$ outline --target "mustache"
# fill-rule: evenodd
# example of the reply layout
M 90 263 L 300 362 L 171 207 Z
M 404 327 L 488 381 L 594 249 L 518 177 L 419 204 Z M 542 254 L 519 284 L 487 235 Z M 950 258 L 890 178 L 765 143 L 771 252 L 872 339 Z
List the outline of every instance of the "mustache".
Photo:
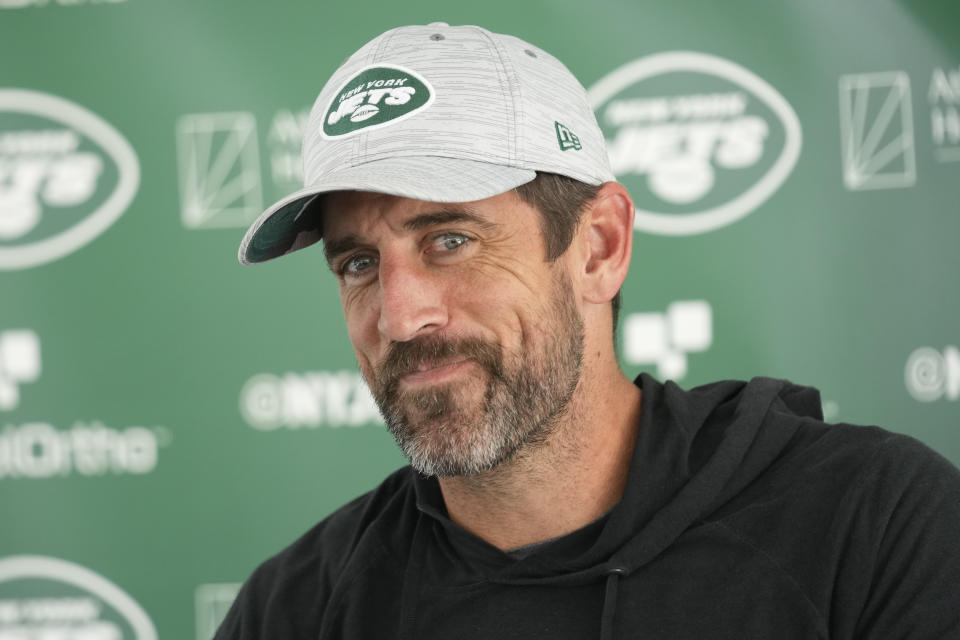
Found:
M 497 378 L 503 378 L 503 355 L 500 345 L 475 337 L 451 339 L 438 336 L 426 336 L 409 341 L 392 343 L 375 374 L 377 386 L 388 393 L 395 392 L 400 378 L 405 375 L 417 371 L 423 364 L 438 363 L 457 358 L 473 360 Z

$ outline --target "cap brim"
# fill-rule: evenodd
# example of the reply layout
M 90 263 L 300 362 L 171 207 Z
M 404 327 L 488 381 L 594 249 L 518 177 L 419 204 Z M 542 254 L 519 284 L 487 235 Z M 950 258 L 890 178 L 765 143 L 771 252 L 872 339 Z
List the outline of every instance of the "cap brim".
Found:
M 319 194 L 343 190 L 370 191 L 432 202 L 468 202 L 499 195 L 536 178 L 536 171 L 477 161 L 436 157 L 394 157 L 351 167 L 329 174 L 312 185 L 287 196 L 263 212 L 247 231 L 241 243 L 238 257 L 242 264 L 254 264 L 277 258 L 315 243 L 323 237 L 318 216 L 322 212 L 317 203 Z

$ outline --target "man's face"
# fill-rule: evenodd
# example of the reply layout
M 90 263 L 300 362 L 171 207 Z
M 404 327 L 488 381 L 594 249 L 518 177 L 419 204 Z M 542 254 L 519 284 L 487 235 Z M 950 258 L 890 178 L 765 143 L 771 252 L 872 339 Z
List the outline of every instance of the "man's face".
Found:
M 441 204 L 362 192 L 338 192 L 325 197 L 324 246 L 331 268 L 337 276 L 348 330 L 362 371 L 390 429 L 413 466 L 423 474 L 445 476 L 469 475 L 489 470 L 544 439 L 567 407 L 579 380 L 583 347 L 583 324 L 576 293 L 563 259 L 547 264 L 537 211 L 511 192 L 471 203 Z

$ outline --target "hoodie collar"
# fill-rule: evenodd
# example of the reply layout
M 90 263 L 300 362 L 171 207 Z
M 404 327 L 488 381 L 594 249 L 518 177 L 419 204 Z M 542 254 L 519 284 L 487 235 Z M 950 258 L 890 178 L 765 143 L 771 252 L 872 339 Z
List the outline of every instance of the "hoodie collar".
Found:
M 437 480 L 413 472 L 417 508 L 434 526 L 436 533 L 464 562 L 497 582 L 567 584 L 595 581 L 607 574 L 628 575 L 653 559 L 682 534 L 732 498 L 772 463 L 792 436 L 803 417 L 819 417 L 819 395 L 815 390 L 768 378 L 755 378 L 749 382 L 725 381 L 685 391 L 672 382 L 662 384 L 644 373 L 634 382 L 643 390 L 640 424 L 624 493 L 605 521 L 597 527 L 587 527 L 547 543 L 519 561 L 450 521 Z M 569 544 L 578 535 L 580 544 Z M 584 540 L 585 528 L 591 536 Z

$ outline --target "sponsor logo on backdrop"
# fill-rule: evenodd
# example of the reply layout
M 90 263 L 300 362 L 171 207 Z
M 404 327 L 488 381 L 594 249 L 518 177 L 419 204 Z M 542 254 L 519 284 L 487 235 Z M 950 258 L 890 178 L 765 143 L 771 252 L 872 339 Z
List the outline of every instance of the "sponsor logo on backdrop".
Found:
M 322 371 L 323 372 L 287 373 L 282 375 L 260 374 L 251 377 L 241 390 L 239 402 L 241 414 L 248 425 L 257 430 L 272 431 L 279 429 L 290 429 L 351 426 L 356 427 L 383 422 L 370 391 L 358 372 L 352 371 Z
M 839 82 L 840 127 L 844 185 L 850 190 L 911 187 L 916 181 L 915 145 L 909 77 L 903 72 L 855 74 L 841 76 Z
M 157 640 L 157 633 L 153 623 L 142 607 L 126 592 L 102 576 L 80 565 L 57 558 L 25 555 L 0 558 L 0 638 L 14 640 Z
M 701 300 L 671 302 L 665 313 L 634 313 L 627 316 L 623 322 L 624 358 L 628 363 L 639 365 L 656 365 L 658 377 L 663 379 L 681 380 L 688 371 L 687 354 L 706 351 L 712 345 L 712 308 L 708 302 Z
M 908 357 L 904 373 L 906 387 L 911 396 L 919 402 L 934 402 L 942 399 L 952 401 L 960 400 L 960 350 L 955 346 L 950 345 L 940 350 L 930 347 L 922 347 L 915 350 Z
M 276 192 L 283 193 L 291 192 L 303 187 L 303 174 L 301 156 L 302 140 L 309 114 L 308 110 L 293 111 L 288 109 L 281 109 L 276 112 L 272 118 L 266 142 L 270 161 L 270 176 Z
M 176 124 L 176 138 L 182 223 L 189 229 L 242 228 L 252 223 L 263 210 L 265 186 L 270 190 L 269 199 L 274 200 L 303 187 L 303 176 L 300 150 L 309 110 L 278 109 L 272 116 L 265 139 L 261 145 L 256 117 L 250 112 L 209 113 L 185 114 Z M 262 175 L 261 148 L 266 150 L 269 168 L 266 176 Z
M 751 71 L 731 61 L 703 53 L 679 51 L 654 54 L 626 64 L 598 81 L 588 92 L 606 138 L 613 170 L 636 199 L 636 229 L 666 235 L 687 235 L 709 232 L 737 221 L 758 208 L 781 187 L 793 169 L 801 149 L 802 129 L 793 108 L 775 88 Z
M 36 381 L 41 371 L 41 363 L 40 344 L 37 336 L 32 330 L 8 330 L 0 332 L 0 411 L 8 411 L 16 408 L 20 402 L 20 385 Z
M 114 4 L 124 2 L 127 0 L 0 0 L 0 10 L 5 9 L 15 9 L 31 7 L 60 6 L 80 6 L 104 4 Z
M 195 591 L 196 640 L 211 640 L 227 613 L 242 585 L 238 583 L 227 583 L 225 584 L 203 584 L 198 586 Z
M 935 150 L 935 157 L 940 162 L 960 162 L 960 66 L 956 69 L 935 68 L 932 74 L 927 95 L 931 114 L 931 132 Z
M 159 450 L 165 431 L 143 427 L 111 428 L 98 421 L 84 422 L 77 421 L 68 429 L 59 429 L 45 422 L 32 422 L 16 425 L 7 424 L 0 427 L 0 478 L 29 478 L 40 479 L 75 475 L 91 477 L 109 475 L 142 475 L 154 471 L 157 465 Z
M 858 190 L 913 187 L 917 180 L 916 139 L 910 77 L 903 70 L 842 75 L 839 79 L 840 128 L 844 184 L 848 190 Z M 926 95 L 930 118 L 929 128 L 934 160 L 940 163 L 960 162 L 960 69 L 933 68 L 930 75 Z
M 99 420 L 77 420 L 67 429 L 58 428 L 43 420 L 32 420 L 20 423 L 0 422 L 0 479 L 25 478 L 39 479 L 70 476 L 141 475 L 154 471 L 158 463 L 159 449 L 170 442 L 170 432 L 162 427 L 133 426 L 118 428 L 108 426 Z M 28 382 L 37 385 L 41 372 L 41 344 L 35 332 L 28 330 L 9 330 L 0 332 L 0 412 L 16 409 L 25 403 L 28 410 L 36 401 L 24 403 L 18 386 Z
M 179 163 L 178 171 L 182 220 L 185 227 L 195 229 L 245 226 L 254 220 L 263 208 L 256 121 L 252 114 L 244 112 L 189 114 L 181 117 L 176 124 L 177 155 Z
M 16 89 L 0 89 L 0 269 L 21 269 L 47 263 L 70 254 L 92 241 L 114 223 L 128 208 L 139 187 L 140 172 L 137 156 L 127 141 L 115 128 L 87 109 L 60 97 L 39 92 Z

